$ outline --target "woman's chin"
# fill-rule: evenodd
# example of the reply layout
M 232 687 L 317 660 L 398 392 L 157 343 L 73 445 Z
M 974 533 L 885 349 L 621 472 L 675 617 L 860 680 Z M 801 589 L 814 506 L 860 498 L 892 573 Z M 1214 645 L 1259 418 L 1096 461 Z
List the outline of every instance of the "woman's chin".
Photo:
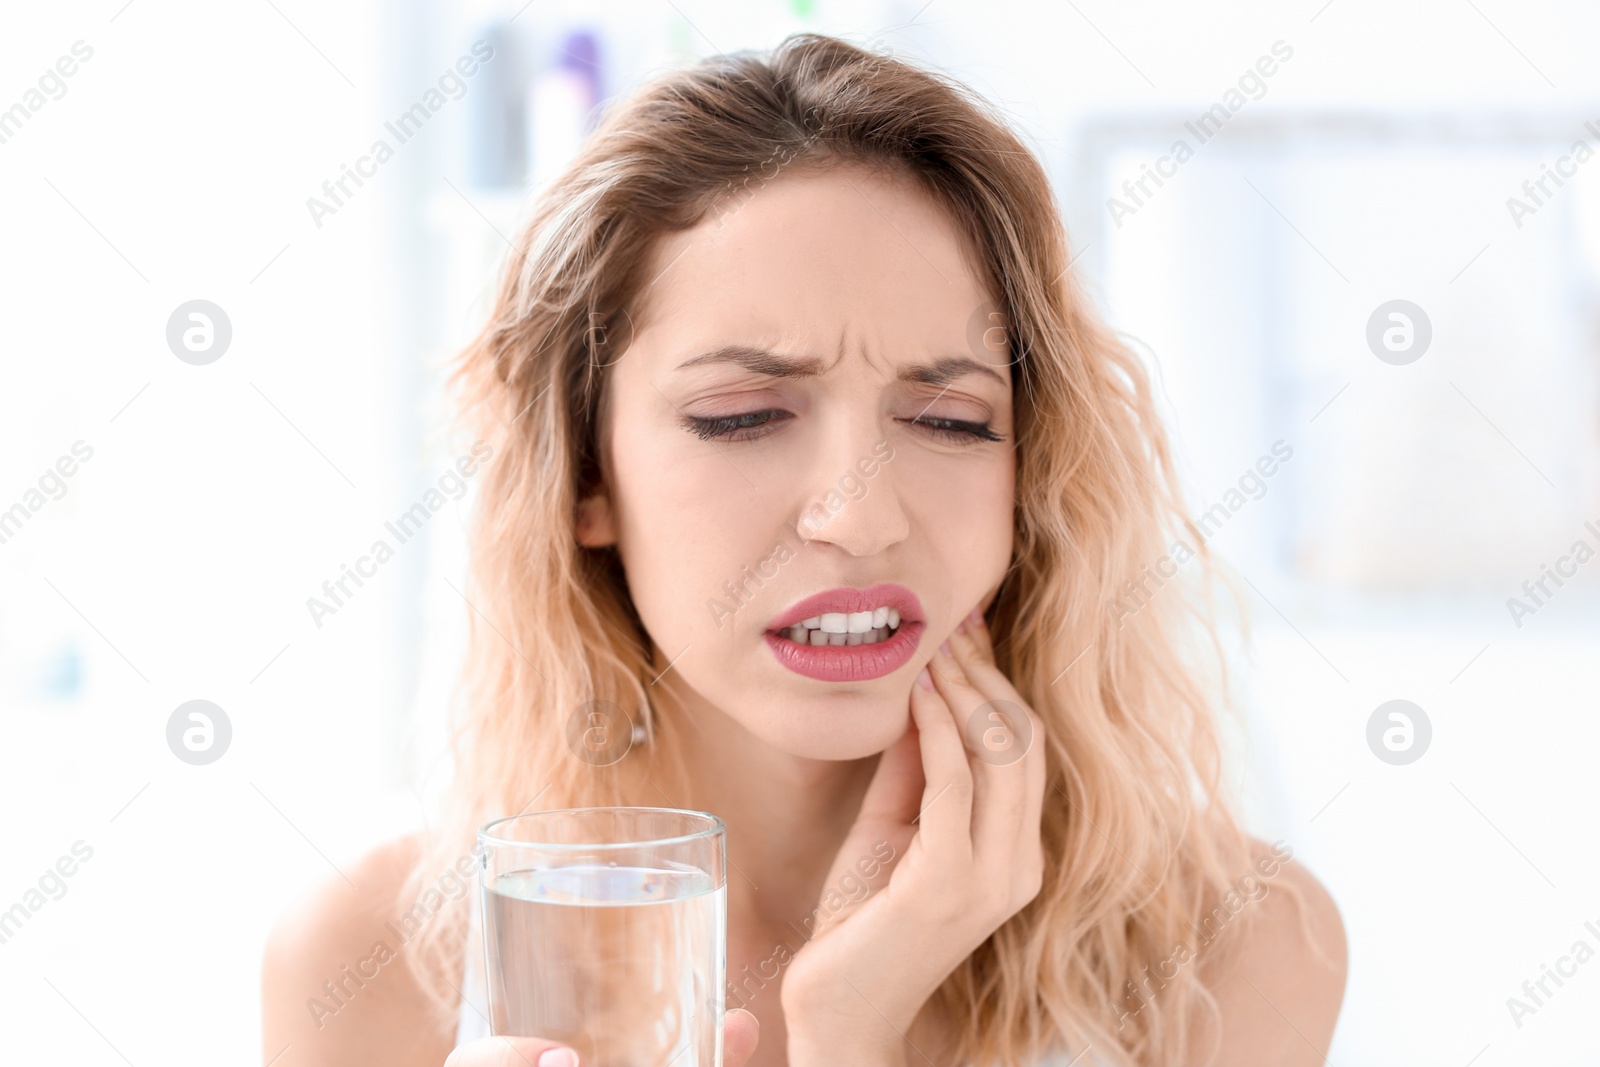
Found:
M 910 723 L 909 703 L 901 701 L 897 711 L 878 700 L 855 702 L 849 709 L 840 704 L 831 709 L 815 708 L 797 715 L 792 712 L 770 718 L 755 732 L 774 747 L 796 757 L 820 760 L 846 761 L 863 759 L 882 752 L 904 734 Z

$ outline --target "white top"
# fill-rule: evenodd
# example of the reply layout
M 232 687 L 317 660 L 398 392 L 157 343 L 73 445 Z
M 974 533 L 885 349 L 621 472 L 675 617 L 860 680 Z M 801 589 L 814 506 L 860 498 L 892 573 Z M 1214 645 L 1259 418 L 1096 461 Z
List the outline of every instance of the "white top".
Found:
M 466 944 L 465 963 L 461 990 L 463 997 L 459 1010 L 456 1046 L 491 1035 L 487 997 L 487 986 L 484 974 L 485 958 L 479 923 L 479 893 L 469 893 L 471 900 L 471 916 Z M 1076 1059 L 1063 1053 L 1040 1060 L 1037 1067 L 1096 1067 L 1101 1062 L 1095 1057 L 1085 1057 L 1080 1053 Z

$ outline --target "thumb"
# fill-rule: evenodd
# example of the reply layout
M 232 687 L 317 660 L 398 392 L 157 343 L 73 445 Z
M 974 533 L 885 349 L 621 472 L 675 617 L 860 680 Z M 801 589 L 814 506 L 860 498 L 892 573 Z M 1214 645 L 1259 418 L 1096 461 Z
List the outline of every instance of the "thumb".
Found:
M 925 784 L 920 748 L 920 735 L 913 721 L 903 735 L 881 754 L 855 820 L 839 849 L 828 873 L 824 898 L 807 923 L 812 932 L 812 940 L 845 919 L 879 891 L 888 881 L 881 876 L 892 867 L 916 831 L 911 821 L 919 811 Z M 889 857 L 882 857 L 881 848 L 889 847 Z M 857 895 L 863 883 L 868 892 Z
M 724 1057 L 727 1067 L 743 1067 L 754 1053 L 759 1037 L 759 1022 L 753 1014 L 746 1010 L 736 1008 L 725 1012 L 724 1035 Z
M 558 1042 L 535 1038 L 508 1036 L 497 1036 L 476 1039 L 459 1046 L 450 1053 L 443 1067 L 572 1067 L 581 1067 L 581 1062 L 576 1052 Z M 545 1058 L 553 1049 L 555 1054 Z
M 920 748 L 920 736 L 914 721 L 909 721 L 907 731 L 881 754 L 858 813 L 858 821 L 865 823 L 907 824 L 918 811 L 925 785 Z

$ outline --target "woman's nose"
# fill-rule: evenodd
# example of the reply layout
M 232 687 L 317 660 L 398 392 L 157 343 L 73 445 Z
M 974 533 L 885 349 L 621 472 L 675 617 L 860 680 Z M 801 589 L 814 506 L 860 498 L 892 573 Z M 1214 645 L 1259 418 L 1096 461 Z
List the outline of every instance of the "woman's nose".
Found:
M 806 482 L 795 525 L 803 541 L 833 544 L 852 556 L 871 556 L 906 538 L 910 526 L 895 489 L 893 475 L 894 448 L 880 430 L 873 434 L 852 434 L 838 445 L 822 448 Z

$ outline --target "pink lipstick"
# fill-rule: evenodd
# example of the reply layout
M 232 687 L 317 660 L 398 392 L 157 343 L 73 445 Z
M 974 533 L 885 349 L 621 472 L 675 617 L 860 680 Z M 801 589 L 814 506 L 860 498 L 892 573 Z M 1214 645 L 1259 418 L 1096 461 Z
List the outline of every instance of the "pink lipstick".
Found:
M 925 629 L 920 601 L 910 589 L 897 583 L 883 582 L 866 588 L 840 587 L 806 597 L 775 617 L 763 637 L 780 663 L 794 672 L 817 680 L 844 682 L 869 680 L 892 673 L 910 660 Z

